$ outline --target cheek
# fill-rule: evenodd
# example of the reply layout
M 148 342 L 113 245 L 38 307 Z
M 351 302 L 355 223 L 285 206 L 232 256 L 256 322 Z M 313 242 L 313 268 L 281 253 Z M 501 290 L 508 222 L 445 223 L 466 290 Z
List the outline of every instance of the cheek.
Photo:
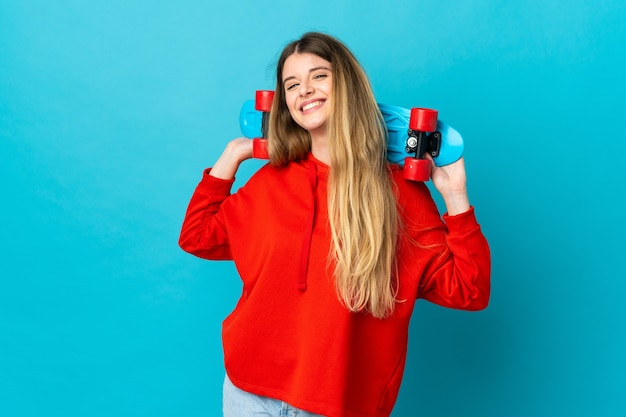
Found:
M 287 105 L 288 110 L 292 117 L 295 117 L 297 113 L 297 110 L 295 106 L 295 102 L 296 101 L 287 99 L 286 103 Z

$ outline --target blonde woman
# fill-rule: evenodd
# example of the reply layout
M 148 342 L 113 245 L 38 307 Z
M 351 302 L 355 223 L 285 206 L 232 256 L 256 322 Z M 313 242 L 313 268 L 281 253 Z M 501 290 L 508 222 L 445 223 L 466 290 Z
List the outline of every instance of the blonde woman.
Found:
M 212 168 L 206 170 L 191 199 L 178 243 L 185 251 L 208 260 L 233 260 L 243 282 L 242 297 L 223 324 L 223 342 L 226 373 L 223 410 L 225 417 L 257 415 L 280 416 L 288 410 L 297 410 L 300 416 L 355 417 L 389 417 L 398 395 L 406 357 L 409 321 L 416 300 L 421 298 L 452 309 L 478 310 L 487 307 L 490 289 L 490 250 L 469 202 L 463 159 L 444 167 L 434 166 L 430 177 L 443 198 L 448 212 L 441 217 L 425 184 L 404 180 L 400 168 L 386 162 L 386 130 L 367 77 L 355 57 L 341 41 L 326 34 L 311 32 L 285 46 L 278 61 L 276 92 L 272 106 L 268 136 L 270 160 L 238 192 L 230 193 L 239 164 L 252 157 L 252 142 L 244 137 L 231 140 Z

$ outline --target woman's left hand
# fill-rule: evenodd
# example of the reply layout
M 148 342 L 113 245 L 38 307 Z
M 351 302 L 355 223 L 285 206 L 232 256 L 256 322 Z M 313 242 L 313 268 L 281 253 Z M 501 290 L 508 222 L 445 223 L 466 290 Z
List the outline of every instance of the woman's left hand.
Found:
M 431 156 L 426 154 L 426 158 L 432 161 L 431 176 L 432 182 L 443 198 L 449 215 L 459 214 L 469 210 L 470 206 L 466 184 L 466 171 L 463 157 L 451 164 L 440 167 L 436 166 Z

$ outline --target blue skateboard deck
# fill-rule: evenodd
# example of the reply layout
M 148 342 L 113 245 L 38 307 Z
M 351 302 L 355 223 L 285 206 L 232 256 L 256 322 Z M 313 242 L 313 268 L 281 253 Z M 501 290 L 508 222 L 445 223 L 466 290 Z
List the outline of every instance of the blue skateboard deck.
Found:
M 246 100 L 241 109 L 239 118 L 240 128 L 243 135 L 250 139 L 263 137 L 262 126 L 263 112 L 255 109 L 255 100 Z

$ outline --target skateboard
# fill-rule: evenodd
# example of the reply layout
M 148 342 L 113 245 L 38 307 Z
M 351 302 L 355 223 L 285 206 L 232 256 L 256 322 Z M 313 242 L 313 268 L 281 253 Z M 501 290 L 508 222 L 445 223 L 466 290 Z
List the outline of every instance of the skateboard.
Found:
M 379 108 L 383 116 L 388 132 L 387 159 L 392 163 L 400 165 L 403 169 L 403 177 L 409 180 L 426 182 L 430 179 L 431 161 L 423 157 L 427 153 L 431 155 L 436 166 L 444 166 L 459 160 L 463 154 L 464 148 L 463 139 L 459 132 L 443 121 L 438 119 L 438 110 L 423 108 L 406 108 L 378 103 Z M 253 140 L 253 158 L 268 159 L 266 134 L 274 92 L 270 90 L 257 90 L 255 99 L 244 102 L 240 112 L 240 128 L 244 136 Z

